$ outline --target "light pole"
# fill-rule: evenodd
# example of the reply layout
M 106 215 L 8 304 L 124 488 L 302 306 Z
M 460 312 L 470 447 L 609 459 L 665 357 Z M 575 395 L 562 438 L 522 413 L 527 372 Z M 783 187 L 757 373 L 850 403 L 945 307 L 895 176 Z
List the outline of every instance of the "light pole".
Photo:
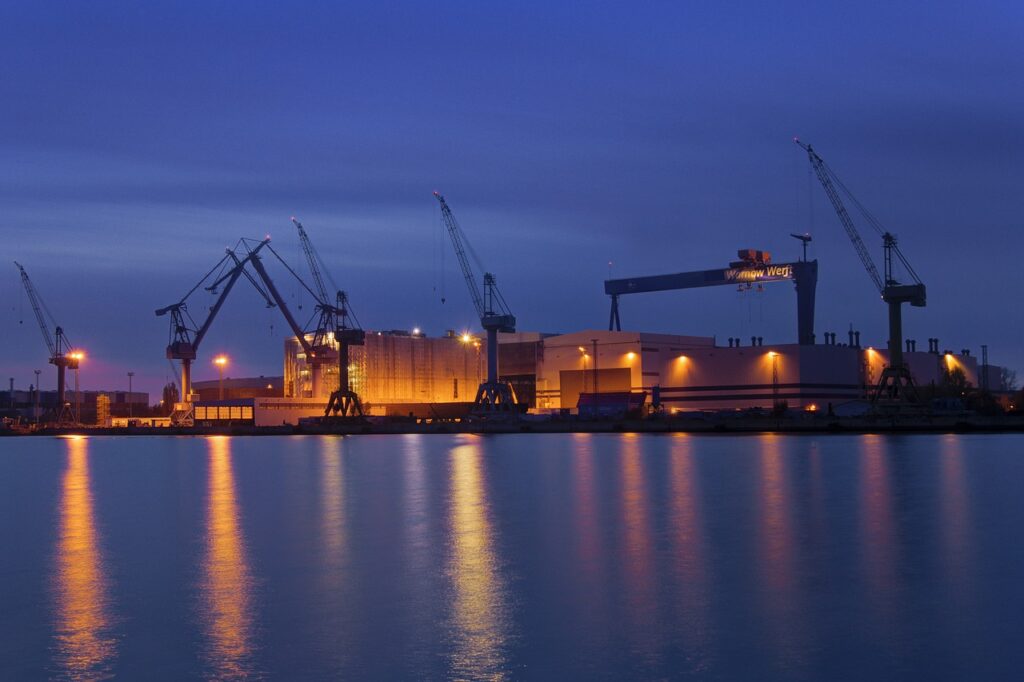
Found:
M 129 419 L 131 419 L 133 415 L 132 404 L 132 379 L 135 373 L 132 371 L 127 372 L 128 380 L 128 414 Z
M 779 391 L 778 362 L 779 354 L 774 351 L 770 351 L 768 355 L 772 363 L 772 381 L 773 407 L 776 411 L 780 408 Z
M 81 424 L 81 400 L 79 380 L 80 363 L 84 358 L 84 353 L 78 350 L 71 353 L 70 356 L 75 362 L 74 371 L 75 369 L 75 420 L 76 424 Z
M 36 388 L 34 413 L 36 424 L 40 421 L 41 414 L 40 407 L 40 390 L 41 390 L 39 382 L 41 370 L 36 369 L 34 371 L 36 378 L 35 384 Z
M 224 401 L 224 369 L 229 359 L 224 355 L 220 355 L 214 358 L 214 364 L 217 365 L 219 373 L 219 400 Z
M 582 346 L 579 346 L 578 349 L 581 355 L 581 370 L 583 378 L 582 385 L 582 392 L 587 394 L 587 378 L 586 365 L 587 355 L 586 348 Z
M 594 377 L 594 387 L 593 391 L 595 394 L 600 392 L 598 382 L 599 378 L 598 369 L 598 340 L 595 338 L 591 339 L 593 347 L 593 358 L 592 365 Z

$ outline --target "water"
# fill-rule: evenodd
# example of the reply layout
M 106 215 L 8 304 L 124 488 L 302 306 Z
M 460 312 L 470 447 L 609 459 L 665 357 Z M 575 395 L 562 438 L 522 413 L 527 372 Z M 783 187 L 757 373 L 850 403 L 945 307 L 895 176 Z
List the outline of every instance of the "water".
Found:
M 750 679 L 1007 679 L 1024 667 L 1023 437 L 1010 435 L 862 436 L 509 435 L 234 438 L 40 438 L 0 440 L 0 679 L 126 679 L 582 679 L 663 678 Z

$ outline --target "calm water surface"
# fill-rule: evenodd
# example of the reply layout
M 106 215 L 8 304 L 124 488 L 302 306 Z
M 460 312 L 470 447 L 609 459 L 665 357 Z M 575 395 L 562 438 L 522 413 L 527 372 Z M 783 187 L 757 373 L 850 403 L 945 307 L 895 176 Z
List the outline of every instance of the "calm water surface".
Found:
M 0 440 L 0 679 L 329 679 L 618 679 L 627 678 L 786 679 L 1012 679 L 1024 668 L 1024 436 L 856 436 L 514 435 L 233 438 L 41 438 Z

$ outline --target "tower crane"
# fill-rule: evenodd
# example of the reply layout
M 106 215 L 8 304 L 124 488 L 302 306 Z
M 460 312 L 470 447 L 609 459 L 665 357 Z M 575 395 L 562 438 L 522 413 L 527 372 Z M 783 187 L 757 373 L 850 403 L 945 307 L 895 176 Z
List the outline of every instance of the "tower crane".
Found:
M 809 161 L 870 278 L 888 307 L 889 337 L 888 343 L 889 365 L 884 368 L 873 398 L 893 401 L 918 402 L 913 380 L 903 358 L 902 307 L 904 303 L 923 308 L 926 304 L 926 288 L 898 247 L 896 237 L 884 228 L 881 224 L 853 195 L 831 169 L 810 145 L 794 137 L 794 142 L 807 152 Z M 851 217 L 844 204 L 840 191 L 850 199 L 867 221 L 881 235 L 884 251 L 884 273 L 880 274 Z M 895 278 L 894 265 L 897 260 L 913 281 L 908 284 L 901 283 Z
M 359 397 L 351 388 L 351 379 L 349 373 L 349 346 L 365 344 L 365 333 L 350 310 L 347 294 L 335 285 L 301 222 L 292 216 L 292 221 L 297 228 L 301 245 L 306 258 L 316 292 L 312 292 L 316 301 L 316 313 L 317 321 L 313 336 L 312 347 L 322 349 L 316 356 L 320 366 L 327 363 L 334 351 L 330 346 L 329 333 L 338 344 L 337 356 L 339 383 L 338 389 L 332 392 L 324 416 L 362 416 L 363 410 Z M 336 293 L 331 297 L 324 279 L 325 274 Z
M 362 330 L 354 327 L 344 292 L 337 292 L 334 304 L 319 299 L 318 294 L 311 289 L 271 246 L 266 247 L 288 271 L 317 301 L 318 328 L 313 332 L 313 342 L 307 339 L 309 333 L 300 326 L 291 313 L 256 251 L 251 251 L 245 260 L 251 263 L 273 300 L 281 311 L 303 350 L 309 362 L 314 368 L 321 367 L 331 361 L 335 353 L 329 333 L 340 342 L 337 357 L 339 364 L 339 389 L 332 393 L 324 415 L 361 416 L 363 412 L 361 402 L 356 394 L 350 390 L 348 379 L 348 346 L 362 344 L 365 336 Z M 318 394 L 317 385 L 318 371 L 313 371 L 313 395 Z M 328 321 L 333 321 L 334 329 L 327 327 Z
M 170 339 L 165 353 L 168 360 L 181 360 L 181 400 L 172 413 L 172 422 L 181 425 L 189 425 L 193 422 L 191 370 L 192 361 L 196 359 L 199 347 L 225 300 L 239 278 L 244 274 L 266 298 L 265 294 L 245 271 L 245 265 L 254 258 L 259 251 L 270 243 L 269 237 L 262 241 L 243 258 L 239 259 L 232 249 L 227 249 L 225 256 L 176 303 L 156 310 L 156 316 L 170 315 Z M 222 287 L 217 299 L 201 325 L 197 325 L 188 311 L 187 304 L 189 297 L 209 280 L 218 270 L 222 273 L 205 290 L 213 292 Z
M 70 404 L 65 401 L 66 385 L 66 370 L 79 368 L 79 357 L 72 351 L 72 347 L 61 326 L 56 324 L 55 320 L 36 290 L 24 267 L 15 261 L 16 265 L 20 272 L 20 277 L 29 300 L 50 355 L 49 363 L 55 365 L 57 372 L 57 389 L 55 413 L 58 423 L 70 423 L 74 421 Z M 50 332 L 49 323 L 54 325 L 54 332 Z
M 434 195 L 440 204 L 442 219 L 450 237 L 467 286 L 483 328 L 487 334 L 487 376 L 485 382 L 480 385 L 475 400 L 476 409 L 483 411 L 512 411 L 517 409 L 514 389 L 509 383 L 500 381 L 498 370 L 498 332 L 515 333 L 516 321 L 498 289 L 494 275 L 484 271 L 482 288 L 478 287 L 476 277 L 467 257 L 466 249 L 469 248 L 479 269 L 484 270 L 444 198 L 440 193 L 435 191 Z

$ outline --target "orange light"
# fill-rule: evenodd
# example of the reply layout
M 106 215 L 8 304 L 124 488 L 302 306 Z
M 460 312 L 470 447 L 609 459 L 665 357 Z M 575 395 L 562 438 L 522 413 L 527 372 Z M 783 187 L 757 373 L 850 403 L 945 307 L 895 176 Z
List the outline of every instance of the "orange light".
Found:
M 583 346 L 579 346 L 578 349 L 581 353 L 586 354 L 586 350 Z
M 69 358 L 80 361 L 80 360 L 84 359 L 85 355 L 83 351 L 79 350 L 75 350 L 69 354 Z
M 818 410 L 818 406 L 815 404 L 811 404 L 806 407 L 806 410 L 810 412 L 814 412 Z
M 213 358 L 213 363 L 219 366 L 225 366 L 228 362 L 228 357 L 224 355 L 220 355 Z
M 464 343 L 468 343 L 471 341 L 471 337 L 468 333 L 464 333 L 461 337 L 462 342 Z
M 626 354 L 627 360 L 631 360 L 635 359 L 636 355 L 636 353 L 631 351 Z
M 767 356 L 774 359 L 774 358 L 778 357 L 778 353 L 774 351 L 768 351 Z

